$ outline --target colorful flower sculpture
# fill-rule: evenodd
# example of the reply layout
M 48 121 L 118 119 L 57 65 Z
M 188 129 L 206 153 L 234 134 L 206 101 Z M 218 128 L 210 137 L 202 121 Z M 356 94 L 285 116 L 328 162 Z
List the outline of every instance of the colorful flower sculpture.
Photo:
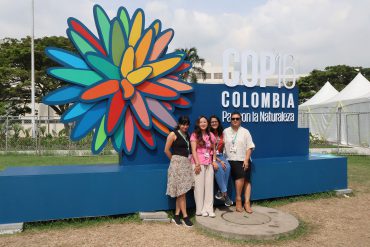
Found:
M 167 53 L 167 48 L 174 35 L 173 29 L 161 30 L 161 24 L 160 20 L 156 20 L 146 29 L 143 9 L 137 9 L 131 19 L 126 9 L 121 6 L 116 17 L 111 20 L 100 6 L 94 5 L 94 16 L 98 34 L 98 38 L 79 21 L 73 18 L 68 19 L 67 35 L 78 51 L 78 55 L 62 49 L 50 47 L 46 49 L 46 55 L 65 67 L 50 67 L 47 74 L 71 84 L 56 90 L 44 97 L 44 103 L 50 105 L 71 104 L 70 108 L 63 114 L 62 119 L 63 123 L 76 122 L 70 138 L 75 141 L 81 139 L 94 129 L 94 136 L 92 144 L 92 153 L 100 153 L 110 138 L 116 151 L 123 151 L 127 154 L 131 154 L 134 150 L 137 137 L 150 149 L 154 149 L 156 145 L 154 130 L 166 136 L 177 124 L 173 114 L 175 107 L 184 108 L 190 107 L 190 101 L 180 94 L 192 92 L 192 86 L 180 80 L 180 74 L 189 70 L 192 65 L 184 60 L 185 54 L 179 52 Z

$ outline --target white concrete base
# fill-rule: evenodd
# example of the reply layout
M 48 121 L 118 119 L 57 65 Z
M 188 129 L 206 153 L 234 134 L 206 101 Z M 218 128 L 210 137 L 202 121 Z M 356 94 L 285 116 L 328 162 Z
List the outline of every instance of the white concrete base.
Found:
M 23 231 L 23 224 L 25 223 L 13 223 L 11 224 L 0 224 L 0 235 L 3 234 L 13 234 L 18 233 Z
M 156 212 L 140 212 L 139 215 L 141 220 L 142 218 L 143 222 L 151 222 L 155 221 L 160 222 L 170 222 L 170 220 L 168 217 L 167 213 L 163 211 L 160 211 Z
M 349 188 L 345 189 L 335 190 L 337 196 L 351 194 L 353 192 L 352 189 Z

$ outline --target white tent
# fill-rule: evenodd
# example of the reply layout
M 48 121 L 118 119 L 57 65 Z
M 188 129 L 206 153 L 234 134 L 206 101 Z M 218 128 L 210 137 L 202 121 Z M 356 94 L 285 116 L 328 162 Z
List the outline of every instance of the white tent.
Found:
M 339 93 L 338 92 L 331 84 L 328 80 L 323 87 L 311 98 L 305 102 L 303 104 L 299 105 L 299 109 L 305 110 L 307 109 L 308 111 L 309 107 L 309 106 L 319 104 L 324 102 L 332 98 Z
M 327 104 L 333 103 L 340 104 L 341 104 L 342 101 L 350 100 L 360 98 L 365 95 L 369 93 L 370 93 L 370 82 L 360 73 L 358 73 L 356 77 L 339 93 L 330 99 L 325 102 L 322 103 Z
M 370 115 L 370 83 L 363 75 L 359 73 L 341 92 L 318 104 L 313 104 L 305 107 L 305 106 L 299 108 L 301 115 L 307 113 L 309 116 L 309 123 L 310 133 L 332 142 L 337 142 L 339 138 L 340 143 L 345 144 L 363 146 L 369 146 L 370 142 L 369 125 Z
M 327 101 L 337 95 L 338 91 L 331 85 L 328 80 L 323 87 L 311 98 L 299 106 L 299 123 L 300 127 L 310 127 L 310 133 L 315 135 L 323 139 L 327 139 L 328 136 L 326 134 L 327 130 L 326 125 L 321 123 L 322 121 L 326 122 L 331 121 L 331 115 L 324 115 L 316 111 L 317 106 Z
M 361 97 L 353 99 L 346 100 L 341 102 L 342 112 L 342 133 L 341 142 L 349 145 L 353 145 L 370 147 L 370 92 L 365 95 Z

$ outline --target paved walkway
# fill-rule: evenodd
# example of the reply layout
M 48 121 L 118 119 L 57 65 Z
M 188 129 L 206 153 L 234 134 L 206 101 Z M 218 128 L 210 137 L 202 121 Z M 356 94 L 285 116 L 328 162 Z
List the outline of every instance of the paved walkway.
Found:
M 337 153 L 345 155 L 347 154 L 360 155 L 369 155 L 370 157 L 370 148 L 360 147 L 351 147 L 341 148 L 341 146 L 338 150 L 338 148 L 310 148 L 310 152 L 313 153 L 332 154 L 337 154 Z

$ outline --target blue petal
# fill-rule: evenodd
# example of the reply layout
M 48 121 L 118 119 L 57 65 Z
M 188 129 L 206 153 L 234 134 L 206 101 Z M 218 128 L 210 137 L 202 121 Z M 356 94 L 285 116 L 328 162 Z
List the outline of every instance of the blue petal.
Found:
M 76 101 L 78 99 L 84 88 L 80 86 L 64 86 L 50 93 L 43 98 L 43 103 L 47 105 L 59 105 L 68 103 Z
M 92 107 L 89 111 L 86 112 L 86 113 L 77 123 L 71 134 L 71 138 L 74 142 L 79 140 L 88 134 L 96 125 L 100 123 L 101 119 L 105 113 L 107 107 L 107 103 L 108 102 L 104 101 Z
M 89 69 L 89 67 L 85 62 L 85 61 L 78 56 L 68 51 L 62 49 L 49 47 L 45 51 L 48 56 L 49 57 L 59 63 L 67 67 L 71 67 L 79 69 Z
M 79 103 L 75 104 L 71 107 L 63 114 L 61 122 L 70 122 L 79 117 L 85 113 L 96 104 L 94 103 L 90 103 L 92 104 L 86 103 Z

